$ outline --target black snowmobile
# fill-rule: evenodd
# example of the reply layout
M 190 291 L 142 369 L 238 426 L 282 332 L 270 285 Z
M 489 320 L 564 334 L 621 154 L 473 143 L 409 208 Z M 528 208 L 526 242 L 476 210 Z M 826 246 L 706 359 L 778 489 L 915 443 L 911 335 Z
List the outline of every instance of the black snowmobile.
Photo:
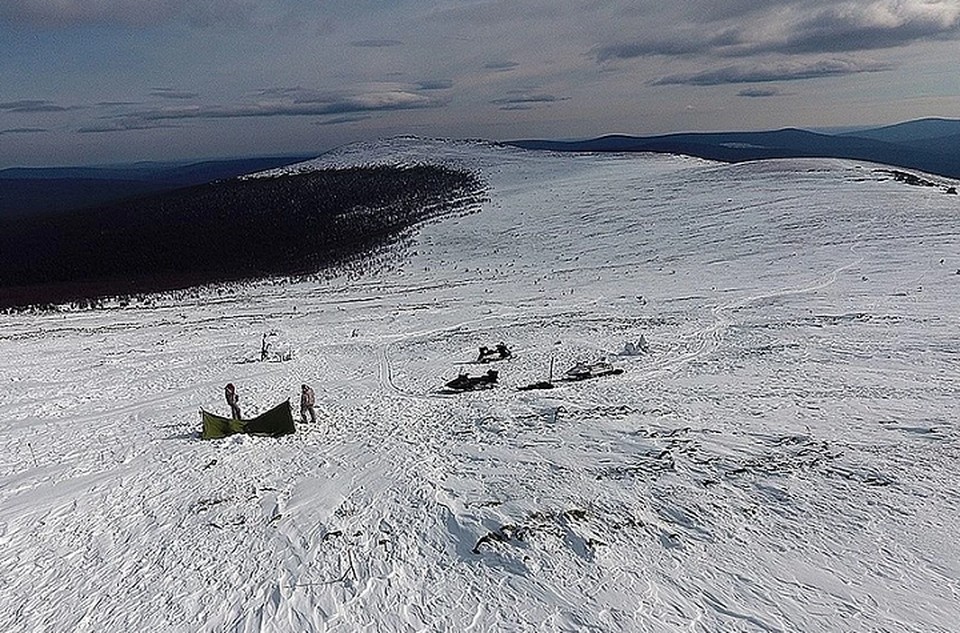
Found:
M 465 373 L 460 374 L 455 379 L 448 382 L 440 393 L 460 393 L 470 391 L 482 390 L 492 388 L 498 382 L 498 372 L 495 370 L 489 370 L 484 374 L 472 377 Z
M 476 363 L 483 363 L 494 362 L 507 359 L 512 357 L 512 352 L 503 342 L 499 342 L 495 347 L 491 348 L 484 346 L 479 347 L 479 354 Z

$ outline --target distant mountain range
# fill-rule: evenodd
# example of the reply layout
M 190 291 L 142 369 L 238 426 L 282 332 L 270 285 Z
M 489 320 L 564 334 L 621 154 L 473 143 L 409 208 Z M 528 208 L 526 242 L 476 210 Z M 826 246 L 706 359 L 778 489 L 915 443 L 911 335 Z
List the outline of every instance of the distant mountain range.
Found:
M 833 134 L 789 128 L 775 131 L 682 133 L 653 136 L 611 135 L 580 141 L 531 140 L 510 141 L 505 144 L 528 149 L 583 152 L 653 152 L 683 154 L 727 162 L 737 162 L 772 158 L 825 157 L 868 161 L 960 179 L 960 119 L 927 118 L 888 126 Z M 16 168 L 0 170 L 0 218 L 40 212 L 61 212 L 101 205 L 208 183 L 304 161 L 316 156 L 257 157 L 197 162 L 149 162 L 107 167 Z
M 928 118 L 893 125 L 838 134 L 826 134 L 791 128 L 773 131 L 739 132 L 683 133 L 654 136 L 611 135 L 580 141 L 518 140 L 506 144 L 527 149 L 584 152 L 653 152 L 682 154 L 720 161 L 731 162 L 778 158 L 817 157 L 853 159 L 924 171 L 933 174 L 960 179 L 960 120 Z
M 302 156 L 259 157 L 191 162 L 144 162 L 121 166 L 93 167 L 13 168 L 0 170 L 0 216 L 39 212 L 62 211 L 92 206 L 203 184 L 300 162 L 316 156 Z

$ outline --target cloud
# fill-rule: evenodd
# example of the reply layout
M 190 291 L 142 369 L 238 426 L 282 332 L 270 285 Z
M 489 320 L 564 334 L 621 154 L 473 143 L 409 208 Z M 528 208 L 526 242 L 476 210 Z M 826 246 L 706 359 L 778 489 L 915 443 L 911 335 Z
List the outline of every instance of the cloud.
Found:
M 77 131 L 84 134 L 93 133 L 99 133 L 122 132 L 143 130 L 179 128 L 181 126 L 162 121 L 149 121 L 139 120 L 135 118 L 118 118 L 95 123 L 80 127 Z
M 374 113 L 392 111 L 442 107 L 446 101 L 396 87 L 386 87 L 349 94 L 320 92 L 298 87 L 274 87 L 262 90 L 258 93 L 263 99 L 259 102 L 223 105 L 190 105 L 141 109 L 102 118 L 99 122 L 85 126 L 78 131 L 85 132 L 112 132 L 149 129 L 173 126 L 173 122 L 192 120 L 201 120 L 308 116 L 319 117 L 337 117 L 319 123 L 334 123 L 367 118 Z
M 40 113 L 61 112 L 79 109 L 78 106 L 61 106 L 47 100 L 19 100 L 8 102 L 0 103 L 0 111 L 4 111 L 12 113 Z
M 654 86 L 679 85 L 710 86 L 743 83 L 759 83 L 779 81 L 790 81 L 888 71 L 893 69 L 893 65 L 876 62 L 863 62 L 852 60 L 829 59 L 809 62 L 788 62 L 776 64 L 735 65 L 687 74 L 675 74 L 662 77 L 651 82 Z
M 208 26 L 216 24 L 238 24 L 250 21 L 257 4 L 251 0 L 10 0 L 0 3 L 0 23 L 8 23 L 46 28 L 65 28 L 77 26 L 98 25 L 136 27 L 145 27 L 174 22 L 181 22 L 196 26 Z
M 169 88 L 157 88 L 150 92 L 151 96 L 175 100 L 189 100 L 199 98 L 199 92 L 181 91 Z
M 518 62 L 507 60 L 503 60 L 499 61 L 492 61 L 484 64 L 483 69 L 492 70 L 498 72 L 503 72 L 512 70 L 519 66 Z
M 304 115 L 323 114 L 321 115 L 418 109 L 440 107 L 445 101 L 401 88 L 387 88 L 353 94 L 337 93 L 319 93 L 311 95 L 303 94 L 291 103 L 268 104 L 267 108 L 276 107 L 281 114 Z
M 783 94 L 777 89 L 748 88 L 741 90 L 737 93 L 738 96 L 756 98 L 762 98 L 778 96 Z
M 12 128 L 8 129 L 0 129 L 0 135 L 13 134 L 30 134 L 47 132 L 48 130 L 41 128 Z
M 369 48 L 383 48 L 400 46 L 404 43 L 400 41 L 392 39 L 369 39 L 367 40 L 363 40 L 351 42 L 350 45 L 354 47 Z
M 786 28 L 781 31 L 773 30 L 770 38 L 747 48 L 752 51 L 769 51 L 789 53 L 805 53 L 874 50 L 901 46 L 917 41 L 957 37 L 960 27 L 960 4 L 954 0 L 947 2 L 919 0 L 879 0 L 870 2 L 845 2 L 833 3 L 811 12 L 802 11 L 794 8 L 784 12 Z
M 316 116 L 441 107 L 446 100 L 418 93 L 415 89 L 399 84 L 387 84 L 358 89 L 352 92 L 338 92 L 320 91 L 299 87 L 275 87 L 262 90 L 258 93 L 264 99 L 258 103 L 227 106 L 214 106 L 184 109 L 184 118 L 223 118 L 269 116 Z
M 315 120 L 314 125 L 323 126 L 328 126 L 345 124 L 363 121 L 371 118 L 371 115 L 359 115 L 357 116 L 346 116 L 316 121 Z
M 569 97 L 560 97 L 548 94 L 536 93 L 513 93 L 512 95 L 497 99 L 492 100 L 491 103 L 501 106 L 500 110 L 509 110 L 532 109 L 535 105 L 544 104 L 549 104 L 561 101 L 567 100 Z
M 960 3 L 956 0 L 808 0 L 800 2 L 781 0 L 767 0 L 763 2 L 698 3 L 690 5 L 678 15 L 669 13 L 641 24 L 635 36 L 593 47 L 590 53 L 598 63 L 657 56 L 672 57 L 706 56 L 741 57 L 769 53 L 779 53 L 793 55 L 867 51 L 898 47 L 921 41 L 960 38 Z
M 724 47 L 733 45 L 738 42 L 737 35 L 734 31 L 727 30 L 707 37 L 702 33 L 691 32 L 679 33 L 671 37 L 656 36 L 631 42 L 596 47 L 592 52 L 593 56 L 601 63 L 621 59 L 629 59 L 652 56 L 685 56 L 714 53 Z

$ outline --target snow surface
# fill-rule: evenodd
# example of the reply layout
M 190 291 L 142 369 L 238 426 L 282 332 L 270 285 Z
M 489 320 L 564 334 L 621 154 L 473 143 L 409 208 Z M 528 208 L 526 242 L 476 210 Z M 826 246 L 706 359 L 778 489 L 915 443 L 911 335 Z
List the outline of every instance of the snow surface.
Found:
M 490 199 L 479 213 L 426 225 L 395 265 L 366 277 L 208 288 L 194 298 L 161 297 L 114 309 L 0 317 L 0 631 L 955 631 L 960 620 L 960 309 L 960 198 L 880 177 L 872 165 L 834 160 L 786 160 L 730 165 L 663 155 L 559 155 L 473 143 L 397 139 L 352 146 L 298 167 L 430 161 L 476 169 L 488 183 Z M 245 414 L 261 413 L 309 383 L 317 390 L 319 422 L 281 439 L 241 436 L 202 442 L 198 408 L 227 413 L 222 389 L 235 382 Z M 532 392 L 515 389 L 605 356 L 624 373 Z M 498 388 L 450 397 L 436 392 L 461 370 L 479 374 L 490 366 L 501 371 Z M 287 362 L 257 362 L 262 333 L 276 333 L 294 353 Z M 473 365 L 478 346 L 507 342 L 516 357 L 493 365 Z M 643 334 L 649 354 L 617 355 Z

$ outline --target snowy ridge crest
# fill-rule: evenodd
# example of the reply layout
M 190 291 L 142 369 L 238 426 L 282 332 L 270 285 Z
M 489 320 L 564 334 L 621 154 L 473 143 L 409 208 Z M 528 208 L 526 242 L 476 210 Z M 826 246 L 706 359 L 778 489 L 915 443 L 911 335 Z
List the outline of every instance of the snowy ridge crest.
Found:
M 506 147 L 482 140 L 456 140 L 410 136 L 399 136 L 391 138 L 352 143 L 331 150 L 312 160 L 251 175 L 251 177 L 262 177 L 304 172 L 319 169 L 385 165 L 402 167 L 426 163 L 439 164 L 454 168 L 477 169 L 492 148 L 502 150 Z

